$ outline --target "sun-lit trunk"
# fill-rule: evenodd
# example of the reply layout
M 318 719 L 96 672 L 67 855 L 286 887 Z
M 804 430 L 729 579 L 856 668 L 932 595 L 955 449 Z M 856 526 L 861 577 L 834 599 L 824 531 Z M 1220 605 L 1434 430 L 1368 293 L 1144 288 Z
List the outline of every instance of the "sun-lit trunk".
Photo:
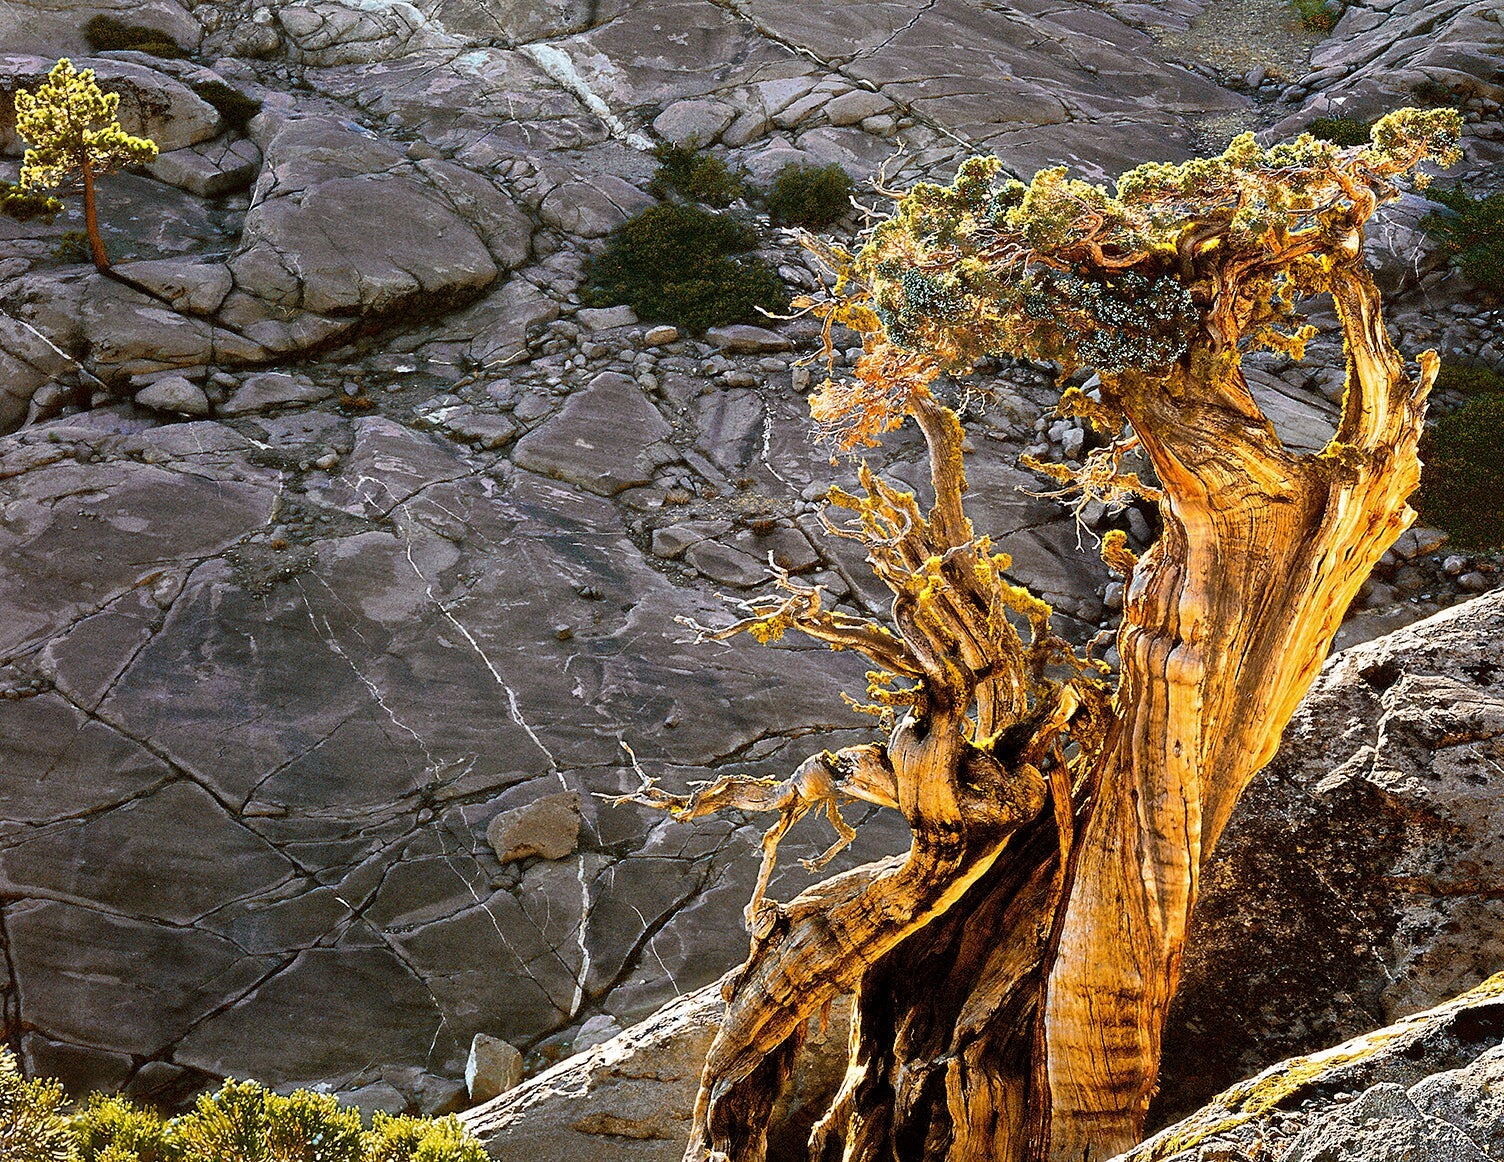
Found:
M 110 264 L 106 254 L 98 223 L 95 189 L 95 175 L 89 162 L 85 160 L 82 165 L 85 223 L 86 232 L 92 260 L 98 270 L 102 272 L 109 269 Z

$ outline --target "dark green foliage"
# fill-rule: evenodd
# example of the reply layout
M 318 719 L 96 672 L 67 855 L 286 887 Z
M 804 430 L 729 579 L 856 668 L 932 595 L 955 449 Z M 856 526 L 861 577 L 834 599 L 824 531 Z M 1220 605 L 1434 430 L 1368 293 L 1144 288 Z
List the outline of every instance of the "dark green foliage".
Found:
M 1420 453 L 1424 466 L 1421 485 L 1411 502 L 1425 523 L 1446 531 L 1460 548 L 1504 548 L 1504 393 L 1492 392 L 1479 396 L 1457 411 L 1438 420 L 1421 441 Z
M 1330 32 L 1338 23 L 1338 16 L 1331 12 L 1322 0 L 1289 0 L 1291 6 L 1299 16 L 1303 27 L 1310 31 L 1323 33 Z
M 660 163 L 647 189 L 657 198 L 666 198 L 673 192 L 687 199 L 717 208 L 725 208 L 748 191 L 741 175 L 732 173 L 721 158 L 700 151 L 692 139 L 687 145 L 680 146 L 665 142 L 654 147 L 654 154 Z
M 70 230 L 59 236 L 53 248 L 53 259 L 61 264 L 75 264 L 89 261 L 90 257 L 87 234 L 80 230 Z
M 165 32 L 145 26 L 127 24 L 113 17 L 98 14 L 84 25 L 83 32 L 91 50 L 97 52 L 130 50 L 143 52 L 163 58 L 180 59 L 188 56 L 188 52 Z
M 1460 108 L 1466 98 L 1446 85 L 1429 79 L 1417 83 L 1412 87 L 1411 91 L 1417 102 L 1424 107 L 1449 107 Z
M 63 1098 L 62 1086 L 55 1081 L 27 1080 L 21 1077 L 13 1054 L 8 1050 L 0 1050 L 0 1158 L 7 1162 L 73 1162 L 72 1145 L 67 1120 L 59 1111 Z
M 1453 211 L 1453 215 L 1434 213 L 1426 215 L 1421 223 L 1452 257 L 1454 262 L 1468 279 L 1493 293 L 1504 294 L 1504 194 L 1497 193 L 1484 198 L 1473 199 L 1458 186 L 1448 190 L 1434 187 L 1426 192 L 1428 197 Z
M 666 320 L 697 334 L 712 326 L 759 320 L 758 307 L 776 313 L 788 309 L 787 291 L 774 271 L 758 258 L 741 256 L 756 245 L 755 231 L 735 218 L 686 205 L 658 205 L 611 231 L 605 251 L 590 262 L 582 297 L 588 306 L 628 304 L 644 319 Z
M 1435 385 L 1436 390 L 1451 390 L 1470 395 L 1504 392 L 1504 375 L 1484 367 L 1473 367 L 1444 364 L 1439 371 Z
M 766 204 L 774 224 L 799 226 L 814 230 L 823 229 L 845 216 L 851 209 L 850 199 L 856 187 L 850 176 L 837 164 L 813 167 L 792 163 L 781 169 L 766 197 Z
M 198 96 L 217 110 L 228 126 L 243 133 L 250 119 L 260 111 L 263 103 L 249 97 L 224 82 L 213 80 L 191 84 L 192 89 Z
M 1315 118 L 1307 127 L 1306 131 L 1318 139 L 1330 142 L 1340 147 L 1363 145 L 1369 141 L 1371 123 L 1347 118 L 1323 118 Z
M 58 199 L 32 191 L 9 181 L 0 181 L 0 212 L 11 218 L 24 222 L 41 217 L 46 218 L 49 222 L 62 210 L 62 204 Z

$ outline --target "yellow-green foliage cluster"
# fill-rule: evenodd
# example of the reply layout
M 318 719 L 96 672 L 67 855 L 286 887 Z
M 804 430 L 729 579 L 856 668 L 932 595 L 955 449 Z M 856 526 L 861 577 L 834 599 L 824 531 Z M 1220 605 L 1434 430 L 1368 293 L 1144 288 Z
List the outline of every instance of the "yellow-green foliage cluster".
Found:
M 333 1096 L 302 1091 L 280 1096 L 253 1082 L 226 1081 L 217 1093 L 201 1095 L 189 1113 L 167 1120 L 118 1096 L 94 1095 L 71 1116 L 63 1112 L 63 1092 L 58 1082 L 22 1079 L 12 1054 L 0 1050 L 0 1158 L 7 1162 L 488 1162 L 484 1148 L 454 1118 L 428 1119 L 375 1113 L 370 1130 L 363 1129 L 359 1110 L 341 1106 Z
M 154 142 L 127 134 L 117 121 L 119 94 L 101 92 L 92 69 L 76 70 L 67 58 L 62 58 L 50 72 L 47 81 L 33 92 L 19 91 L 15 94 L 16 130 L 31 146 L 24 155 L 20 178 L 24 189 L 55 188 L 86 165 L 96 174 L 124 166 L 150 163 L 158 154 Z
M 1239 268 L 1240 332 L 1253 342 L 1297 350 L 1293 304 L 1323 288 L 1323 263 L 1350 229 L 1353 190 L 1376 182 L 1380 198 L 1397 195 L 1386 176 L 1409 171 L 1424 157 L 1446 164 L 1455 157 L 1461 119 L 1453 109 L 1406 110 L 1390 114 L 1374 125 L 1369 143 L 1349 150 L 1308 135 L 1265 149 L 1250 134 L 1235 139 L 1221 156 L 1177 164 L 1148 163 L 1121 176 L 1114 191 L 1069 176 L 1063 167 L 1040 171 L 1029 184 L 1000 179 L 997 159 L 976 157 L 962 165 L 952 185 L 917 184 L 875 232 L 855 263 L 890 340 L 957 370 L 967 368 L 983 357 L 1002 354 L 1058 360 L 1067 371 L 1089 365 L 1109 375 L 1130 369 L 1157 375 L 1211 343 L 1203 325 L 1218 293 L 1210 272 Z

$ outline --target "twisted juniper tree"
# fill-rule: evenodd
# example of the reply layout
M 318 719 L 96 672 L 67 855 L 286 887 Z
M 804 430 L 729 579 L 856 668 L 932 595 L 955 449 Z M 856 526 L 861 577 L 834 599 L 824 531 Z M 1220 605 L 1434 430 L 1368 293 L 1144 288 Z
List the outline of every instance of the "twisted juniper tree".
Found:
M 1399 111 L 1378 122 L 1367 145 L 1343 149 L 1307 136 L 1265 151 L 1246 135 L 1216 158 L 1134 169 L 1110 192 L 1046 169 L 1029 184 L 998 180 L 995 160 L 971 159 L 950 186 L 916 185 L 874 231 L 828 298 L 804 304 L 865 334 L 854 380 L 825 384 L 813 411 L 837 442 L 855 448 L 912 417 L 928 443 L 934 507 L 862 470 L 863 495 L 831 494 L 854 517 L 834 531 L 862 540 L 872 568 L 894 594 L 889 624 L 825 608 L 823 592 L 790 579 L 718 638 L 745 631 L 766 642 L 792 629 L 871 659 L 870 708 L 885 717 L 886 742 L 812 756 L 782 785 L 728 776 L 685 797 L 646 784 L 629 799 L 691 818 L 721 808 L 778 811 L 748 916 L 750 956 L 724 988 L 729 1010 L 704 1066 L 687 1162 L 758 1162 L 765 1154 L 764 1125 L 811 1017 L 839 994 L 856 994 L 849 1073 L 810 1143 L 816 1159 L 1103 1160 L 1139 1139 L 1201 868 L 1248 780 L 1268 761 L 1362 580 L 1413 517 L 1405 499 L 1418 482 L 1417 442 L 1438 358 L 1425 352 L 1412 379 L 1385 334 L 1377 291 L 1362 261 L 1363 223 L 1421 160 L 1453 161 L 1460 122 L 1454 110 Z M 1103 539 L 1103 556 L 1127 577 L 1115 690 L 1100 667 L 1050 631 L 1050 608 L 1007 578 L 1010 562 L 965 517 L 961 425 L 927 385 L 1002 352 L 1099 372 L 1100 399 L 1067 389 L 1059 410 L 1086 417 L 1105 439 L 1079 469 L 1049 468 L 1062 483 L 1094 496 L 1142 495 L 1158 503 L 1164 532 L 1140 559 L 1117 532 Z M 1335 300 L 1349 372 L 1338 432 L 1319 454 L 1289 452 L 1249 394 L 1239 354 L 1261 345 L 1299 356 L 1309 335 L 1294 306 L 1324 292 Z M 801 814 L 824 808 L 846 842 L 838 805 L 853 799 L 898 808 L 913 831 L 909 852 L 828 878 L 784 905 L 763 898 L 778 839 Z M 1136 448 L 1153 468 L 1150 482 L 1121 463 Z

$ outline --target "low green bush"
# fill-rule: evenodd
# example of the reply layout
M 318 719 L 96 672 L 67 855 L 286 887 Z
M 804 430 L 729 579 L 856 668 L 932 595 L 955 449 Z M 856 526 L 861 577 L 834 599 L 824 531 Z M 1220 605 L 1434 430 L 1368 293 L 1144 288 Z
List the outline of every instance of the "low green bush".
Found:
M 837 164 L 815 167 L 791 163 L 780 170 L 766 196 L 766 204 L 774 225 L 799 226 L 814 230 L 823 229 L 845 216 L 851 209 L 850 199 L 856 187 L 850 176 Z
M 1435 385 L 1436 390 L 1453 390 L 1469 395 L 1504 392 L 1504 375 L 1484 367 L 1464 366 L 1444 364 L 1439 370 Z
M 692 140 L 684 146 L 664 142 L 654 148 L 654 155 L 660 163 L 647 188 L 655 197 L 665 198 L 674 192 L 687 199 L 720 209 L 724 209 L 749 191 L 743 177 L 732 172 L 721 158 L 700 151 L 696 143 Z
M 1492 392 L 1476 397 L 1460 409 L 1438 420 L 1422 439 L 1420 453 L 1424 465 L 1420 487 L 1411 501 L 1424 523 L 1446 531 L 1458 547 L 1480 549 L 1504 547 L 1504 393 Z
M 1300 19 L 1303 27 L 1309 31 L 1323 33 L 1328 33 L 1336 26 L 1339 17 L 1326 6 L 1324 0 L 1288 0 Z
M 216 109 L 228 126 L 243 133 L 250 119 L 260 111 L 263 103 L 250 97 L 222 81 L 213 80 L 194 83 L 191 87 L 198 96 Z
M 158 29 L 140 25 L 132 25 L 110 16 L 96 15 L 83 26 L 84 37 L 93 52 L 134 50 L 169 59 L 182 59 L 190 54 L 168 34 Z
M 11 218 L 24 222 L 40 217 L 50 220 L 62 210 L 62 203 L 57 199 L 25 188 L 15 183 L 0 180 L 0 212 Z
M 1327 141 L 1340 147 L 1347 147 L 1365 144 L 1370 140 L 1371 123 L 1348 118 L 1323 118 L 1315 118 L 1307 127 L 1307 132 L 1318 139 Z
M 252 1082 L 226 1081 L 217 1093 L 200 1095 L 191 1111 L 167 1121 L 119 1096 L 93 1095 L 71 1118 L 62 1112 L 64 1097 L 59 1082 L 22 1079 L 12 1053 L 0 1050 L 0 1159 L 4 1162 L 488 1162 L 484 1147 L 453 1117 L 433 1119 L 375 1114 L 370 1130 L 363 1130 L 359 1110 L 341 1106 L 333 1096 L 301 1091 L 283 1097 Z
M 1422 217 L 1421 224 L 1441 245 L 1464 275 L 1479 286 L 1496 294 L 1504 294 L 1504 192 L 1481 198 L 1472 198 L 1459 185 L 1449 190 L 1433 187 L 1427 191 L 1427 197 L 1454 212 L 1450 215 L 1434 213 Z
M 603 252 L 588 263 L 582 297 L 586 306 L 630 305 L 642 319 L 669 321 L 691 332 L 700 333 L 710 326 L 759 321 L 758 307 L 776 313 L 788 310 L 788 292 L 774 270 L 758 258 L 744 255 L 756 245 L 756 233 L 750 226 L 727 214 L 715 214 L 691 205 L 668 204 L 652 207 L 612 231 Z

